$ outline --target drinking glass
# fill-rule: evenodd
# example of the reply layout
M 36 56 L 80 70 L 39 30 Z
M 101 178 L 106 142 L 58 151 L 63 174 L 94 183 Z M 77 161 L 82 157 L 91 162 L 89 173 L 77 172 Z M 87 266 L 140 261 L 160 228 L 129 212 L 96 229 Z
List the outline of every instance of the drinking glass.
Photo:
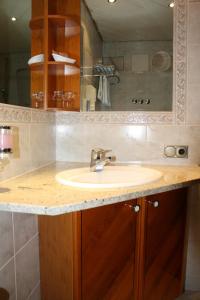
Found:
M 39 108 L 38 109 L 42 107 L 43 107 L 44 97 L 44 93 L 41 91 L 37 92 L 32 93 L 32 99 L 34 100 L 35 104 L 35 108 Z

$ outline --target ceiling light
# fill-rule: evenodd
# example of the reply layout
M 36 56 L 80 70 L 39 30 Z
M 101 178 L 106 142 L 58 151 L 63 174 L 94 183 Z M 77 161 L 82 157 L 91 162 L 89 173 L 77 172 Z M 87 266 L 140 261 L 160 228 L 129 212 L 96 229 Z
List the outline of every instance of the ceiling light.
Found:
M 11 21 L 15 22 L 17 20 L 16 17 L 12 17 L 11 20 Z
M 175 4 L 175 2 L 173 1 L 171 2 L 170 2 L 169 6 L 170 8 L 174 8 Z
M 108 0 L 108 3 L 112 4 L 116 2 L 118 0 Z

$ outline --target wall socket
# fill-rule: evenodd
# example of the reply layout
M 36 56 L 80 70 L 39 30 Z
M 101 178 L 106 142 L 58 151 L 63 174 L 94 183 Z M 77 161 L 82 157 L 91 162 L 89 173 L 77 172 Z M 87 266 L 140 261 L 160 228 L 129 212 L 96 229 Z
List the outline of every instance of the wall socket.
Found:
M 188 149 L 189 147 L 185 145 L 181 146 L 183 145 L 169 145 L 164 147 L 164 155 L 169 158 L 188 158 Z

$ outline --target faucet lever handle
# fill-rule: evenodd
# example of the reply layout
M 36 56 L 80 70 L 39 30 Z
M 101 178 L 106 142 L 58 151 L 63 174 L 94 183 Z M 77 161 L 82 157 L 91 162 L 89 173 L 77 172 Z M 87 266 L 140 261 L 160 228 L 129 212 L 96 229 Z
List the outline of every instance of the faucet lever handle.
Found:
M 109 158 L 110 162 L 112 162 L 116 161 L 116 156 L 110 156 Z
M 103 156 L 103 157 L 108 153 L 113 151 L 109 149 L 107 150 L 105 150 L 101 148 L 96 148 L 92 150 L 91 155 L 95 158 L 96 158 L 100 156 L 100 157 Z
M 108 149 L 106 150 L 102 149 L 102 151 L 100 153 L 100 157 L 104 159 L 108 158 L 106 156 L 106 154 L 112 152 L 112 150 Z
M 106 150 L 103 150 L 103 151 L 105 154 L 113 151 L 110 149 Z
M 112 150 L 108 149 L 105 150 L 101 148 L 94 148 L 96 149 L 92 149 L 91 153 L 91 157 L 90 166 L 91 171 L 97 171 L 101 170 L 102 171 L 105 165 L 116 160 L 116 157 L 114 156 L 106 156 L 107 153 L 112 152 Z

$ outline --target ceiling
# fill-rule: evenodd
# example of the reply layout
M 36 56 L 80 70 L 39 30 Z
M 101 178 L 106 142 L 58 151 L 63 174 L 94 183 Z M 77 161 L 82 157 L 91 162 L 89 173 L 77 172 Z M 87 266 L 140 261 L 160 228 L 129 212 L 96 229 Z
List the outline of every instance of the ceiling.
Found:
M 143 40 L 172 40 L 173 16 L 173 9 L 168 8 L 169 0 L 119 0 L 114 4 L 110 4 L 105 0 L 85 0 L 88 7 L 95 21 L 102 36 L 104 41 L 126 41 L 130 40 L 134 41 Z M 0 53 L 21 52 L 28 51 L 30 48 L 30 30 L 28 25 L 31 17 L 31 0 L 0 0 Z M 11 21 L 12 16 L 17 18 L 16 22 Z
M 29 23 L 31 16 L 31 0 L 0 0 L 0 29 L 1 27 L 0 34 L 0 53 L 24 52 L 30 49 L 30 34 Z M 12 22 L 11 19 L 13 16 L 17 18 L 17 22 Z
M 168 7 L 170 0 L 117 0 L 117 2 L 113 4 L 109 4 L 107 0 L 85 0 L 93 18 L 95 21 L 104 41 L 139 41 L 172 40 L 173 34 L 173 9 Z

